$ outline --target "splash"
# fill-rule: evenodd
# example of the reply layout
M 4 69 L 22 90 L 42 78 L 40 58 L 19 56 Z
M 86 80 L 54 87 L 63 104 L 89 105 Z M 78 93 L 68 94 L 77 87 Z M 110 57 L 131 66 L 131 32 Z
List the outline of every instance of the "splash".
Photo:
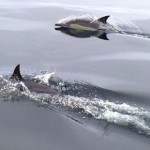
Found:
M 120 32 L 125 33 L 141 34 L 142 34 L 142 32 L 137 25 L 136 25 L 130 21 L 128 20 L 126 20 L 122 18 L 111 16 L 109 20 L 109 22 L 114 28 Z
M 54 76 L 55 72 L 51 72 L 53 73 L 48 73 L 40 75 L 36 75 L 34 78 L 34 79 L 41 81 L 39 82 L 47 85 L 49 85 L 49 80 Z
M 82 109 L 82 113 L 88 114 L 92 115 L 95 119 L 104 120 L 110 123 L 111 123 L 129 128 L 135 131 L 140 134 L 147 135 L 145 136 L 150 136 L 150 112 L 147 110 L 133 106 L 130 105 L 126 103 L 112 102 L 110 98 L 110 100 L 105 100 L 101 98 L 92 98 L 82 97 L 67 95 L 58 95 L 52 96 L 49 94 L 39 94 L 32 92 L 30 92 L 23 82 L 15 83 L 13 83 L 8 80 L 1 77 L 0 83 L 5 83 L 0 90 L 0 95 L 1 99 L 6 100 L 26 99 L 37 103 L 43 106 L 49 107 L 50 106 L 57 109 L 61 109 L 65 111 L 66 110 L 62 108 L 68 108 L 72 111 L 77 110 L 75 109 L 81 110 L 78 112 L 79 114 Z M 81 86 L 76 85 L 76 89 L 81 88 Z M 20 93 L 20 87 L 24 88 L 23 89 Z M 88 85 L 87 88 L 88 90 Z
M 83 109 L 85 113 L 90 114 L 95 118 L 98 119 L 105 120 L 111 123 L 113 123 L 119 125 L 128 127 L 136 131 L 141 134 L 145 134 L 148 136 L 150 136 L 150 112 L 142 109 L 136 108 L 138 107 L 133 107 L 124 103 L 120 104 L 117 104 L 113 102 L 108 101 L 105 101 L 101 99 L 93 98 L 95 99 L 82 98 L 71 96 L 65 96 L 65 98 L 54 99 L 51 103 L 63 106 L 65 106 L 69 107 L 73 109 L 78 108 Z

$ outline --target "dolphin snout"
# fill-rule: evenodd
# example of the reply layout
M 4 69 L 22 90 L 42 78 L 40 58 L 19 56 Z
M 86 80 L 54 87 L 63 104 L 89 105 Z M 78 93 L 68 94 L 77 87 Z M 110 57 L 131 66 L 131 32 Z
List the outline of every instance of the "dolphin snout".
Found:
M 62 24 L 56 23 L 55 26 L 62 26 Z

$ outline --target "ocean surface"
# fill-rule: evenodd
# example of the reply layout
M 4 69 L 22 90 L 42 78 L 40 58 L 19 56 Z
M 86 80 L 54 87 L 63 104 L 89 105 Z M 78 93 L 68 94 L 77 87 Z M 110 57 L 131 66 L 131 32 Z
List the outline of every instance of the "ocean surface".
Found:
M 150 64 L 150 32 L 149 28 L 150 22 L 150 1 L 146 0 L 141 1 L 134 1 L 124 0 L 120 1 L 112 0 L 111 1 L 97 0 L 92 1 L 88 0 L 77 1 L 67 0 L 1 0 L 0 3 L 0 149 L 7 150 L 46 150 L 50 149 L 57 150 L 106 150 L 134 150 L 150 150 Z M 93 36 L 86 38 L 79 38 L 71 36 L 55 30 L 55 24 L 63 19 L 68 17 L 72 18 L 80 16 L 101 18 L 100 17 L 110 15 L 107 22 L 122 32 L 106 34 L 109 40 L 103 40 Z M 22 83 L 11 82 L 9 78 L 17 64 L 20 64 L 22 76 L 31 80 L 58 90 L 63 95 L 39 94 L 31 91 Z M 17 88 L 19 83 L 26 89 L 21 93 Z

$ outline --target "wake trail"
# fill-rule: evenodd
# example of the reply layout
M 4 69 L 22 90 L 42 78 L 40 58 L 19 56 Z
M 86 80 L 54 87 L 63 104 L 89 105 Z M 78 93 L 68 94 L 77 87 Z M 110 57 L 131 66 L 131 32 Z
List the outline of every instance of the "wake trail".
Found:
M 1 76 L 0 81 L 3 85 L 0 90 L 0 96 L 2 100 L 11 100 L 26 99 L 34 102 L 40 106 L 45 107 L 51 108 L 59 112 L 59 111 L 74 118 L 76 118 L 75 116 L 71 116 L 70 113 L 72 113 L 75 111 L 80 114 L 80 113 L 90 115 L 97 120 L 103 120 L 108 122 L 114 124 L 121 126 L 126 127 L 133 130 L 138 133 L 150 137 L 150 111 L 149 111 L 145 109 L 128 104 L 125 102 L 120 102 L 118 98 L 115 102 L 111 99 L 104 99 L 97 96 L 93 97 L 88 96 L 89 91 L 88 93 L 83 90 L 91 91 L 92 88 L 88 85 L 74 83 L 67 84 L 64 82 L 60 84 L 60 81 L 55 81 L 60 91 L 63 92 L 62 90 L 72 90 L 75 84 L 76 89 L 75 87 L 71 93 L 72 95 L 68 94 L 70 93 L 65 91 L 63 95 L 56 94 L 58 95 L 53 95 L 41 93 L 36 93 L 32 92 L 27 88 L 23 82 L 15 83 L 13 83 L 6 79 L 3 80 L 3 76 L 2 78 Z M 25 88 L 22 92 L 19 91 L 18 86 L 20 85 Z M 76 92 L 81 91 L 80 96 L 73 95 L 73 93 L 78 93 Z M 41 77 L 37 76 L 38 77 L 43 81 L 41 82 L 45 81 L 45 78 L 40 76 Z M 100 89 L 100 94 L 104 95 L 104 90 Z M 65 111 L 69 109 L 69 112 Z M 64 89 L 66 86 L 68 88 Z M 46 73 L 46 77 L 48 76 Z M 63 89 L 62 86 L 64 87 Z M 83 96 L 86 95 L 85 97 Z

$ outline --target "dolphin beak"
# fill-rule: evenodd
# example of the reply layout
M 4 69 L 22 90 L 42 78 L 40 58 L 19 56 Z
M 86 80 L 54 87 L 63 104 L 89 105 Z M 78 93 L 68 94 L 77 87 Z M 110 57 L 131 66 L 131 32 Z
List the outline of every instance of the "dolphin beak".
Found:
M 61 24 L 57 23 L 56 22 L 55 26 L 63 26 Z
M 55 30 L 62 31 L 64 31 L 68 29 L 67 27 L 63 27 L 59 26 L 61 27 L 56 27 Z

